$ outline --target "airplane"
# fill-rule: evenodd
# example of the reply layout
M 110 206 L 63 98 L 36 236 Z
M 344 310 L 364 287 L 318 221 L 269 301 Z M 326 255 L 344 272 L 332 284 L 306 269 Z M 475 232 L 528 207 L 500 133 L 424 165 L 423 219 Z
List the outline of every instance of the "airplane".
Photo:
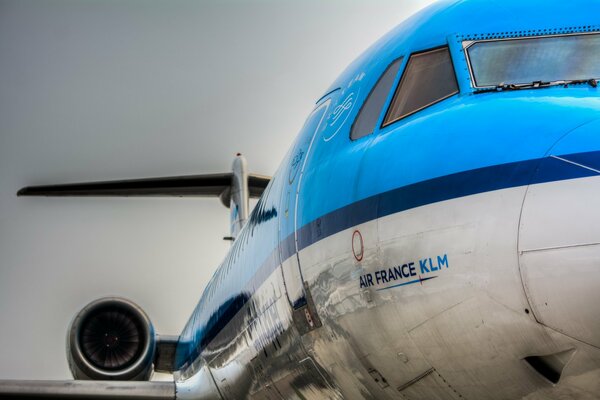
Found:
M 598 0 L 445 0 L 432 5 L 403 22 L 352 63 L 319 99 L 279 168 L 272 178 L 250 174 L 243 155 L 235 156 L 231 173 L 105 182 L 25 187 L 17 193 L 22 196 L 215 196 L 231 209 L 231 249 L 213 276 L 180 336 L 157 336 L 147 314 L 131 301 L 115 297 L 95 300 L 76 315 L 68 331 L 67 354 L 74 381 L 0 381 L 1 397 L 96 399 L 102 398 L 227 400 L 236 399 L 478 399 L 600 399 L 600 213 L 597 203 L 600 193 L 600 25 Z M 148 382 L 153 371 L 172 372 L 175 382 Z M 260 198 L 250 213 L 249 197 Z

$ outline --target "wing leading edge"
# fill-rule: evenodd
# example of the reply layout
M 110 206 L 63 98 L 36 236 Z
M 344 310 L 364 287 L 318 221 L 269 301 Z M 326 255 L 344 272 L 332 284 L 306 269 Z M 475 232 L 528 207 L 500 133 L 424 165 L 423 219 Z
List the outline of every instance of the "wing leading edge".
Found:
M 230 196 L 233 177 L 233 173 L 221 173 L 219 174 L 212 174 L 154 178 L 93 182 L 88 182 L 24 187 L 17 192 L 17 196 L 54 196 L 58 197 L 77 196 L 109 196 L 120 197 L 139 196 L 207 197 L 218 196 L 226 207 L 230 207 Z M 248 174 L 248 181 L 249 197 L 256 198 L 260 196 L 270 181 L 270 177 L 254 174 Z
M 80 380 L 62 381 L 39 381 L 17 380 L 0 380 L 0 399 L 54 399 L 87 400 L 115 399 L 134 400 L 144 399 L 151 400 L 171 400 L 176 398 L 175 382 L 137 382 L 129 381 L 125 382 L 111 381 L 84 381 Z

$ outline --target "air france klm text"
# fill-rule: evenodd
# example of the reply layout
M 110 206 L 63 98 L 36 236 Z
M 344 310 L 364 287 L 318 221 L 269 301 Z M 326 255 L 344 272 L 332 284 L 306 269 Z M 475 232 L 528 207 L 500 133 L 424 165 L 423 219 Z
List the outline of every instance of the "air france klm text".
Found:
M 386 268 L 362 275 L 359 280 L 361 289 L 385 284 L 396 283 L 400 281 L 407 280 L 411 281 L 405 283 L 415 283 L 423 281 L 425 277 L 431 279 L 431 274 L 449 268 L 449 263 L 447 254 L 420 259 L 418 262 L 410 262 L 400 265 Z M 410 278 L 418 278 L 413 280 Z

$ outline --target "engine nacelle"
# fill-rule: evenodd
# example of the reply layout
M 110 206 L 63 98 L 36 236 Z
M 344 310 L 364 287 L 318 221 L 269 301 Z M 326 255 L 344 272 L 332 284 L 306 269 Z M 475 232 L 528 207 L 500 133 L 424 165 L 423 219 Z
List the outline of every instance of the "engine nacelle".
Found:
M 153 371 L 153 363 L 157 346 L 154 328 L 146 313 L 138 306 L 132 302 L 122 298 L 114 297 L 108 297 L 93 301 L 81 310 L 74 318 L 69 328 L 67 336 L 67 357 L 72 374 L 75 379 L 97 380 L 149 380 Z

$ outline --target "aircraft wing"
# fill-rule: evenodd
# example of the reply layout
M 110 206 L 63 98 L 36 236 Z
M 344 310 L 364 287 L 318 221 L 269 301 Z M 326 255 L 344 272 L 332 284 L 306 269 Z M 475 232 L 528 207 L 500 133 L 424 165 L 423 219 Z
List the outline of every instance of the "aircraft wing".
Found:
M 233 173 L 196 175 L 139 179 L 62 184 L 56 185 L 30 186 L 20 189 L 16 195 L 20 196 L 135 196 L 148 196 L 205 197 L 218 196 L 227 208 L 230 204 L 230 196 L 233 177 Z M 270 177 L 254 174 L 248 174 L 248 181 L 249 196 L 256 198 L 260 196 L 270 181 Z
M 141 399 L 152 400 L 170 400 L 175 399 L 175 386 L 174 382 L 102 381 L 75 380 L 67 381 L 38 381 L 16 380 L 0 380 L 0 399 L 26 399 L 30 400 L 39 399 L 97 400 L 110 399 L 137 400 Z

